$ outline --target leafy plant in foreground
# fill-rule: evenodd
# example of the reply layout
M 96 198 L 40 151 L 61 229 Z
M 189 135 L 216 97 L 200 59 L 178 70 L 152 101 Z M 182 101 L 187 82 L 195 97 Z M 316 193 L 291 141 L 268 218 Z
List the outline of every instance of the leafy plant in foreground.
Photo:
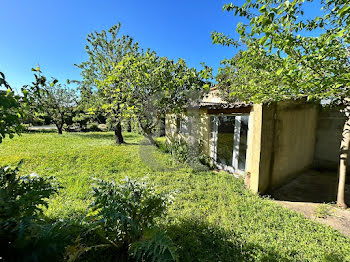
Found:
M 90 213 L 85 220 L 88 231 L 81 236 L 75 247 L 69 247 L 71 261 L 82 258 L 84 254 L 91 250 L 104 249 L 104 253 L 113 256 L 104 259 L 108 259 L 122 261 L 176 261 L 175 248 L 170 239 L 162 232 L 155 227 L 155 219 L 164 215 L 167 205 L 167 199 L 163 196 L 158 194 L 144 183 L 137 182 L 126 177 L 123 184 L 119 184 L 102 180 L 97 180 L 96 185 L 93 189 L 93 194 L 94 200 L 90 208 Z
M 0 256 L 6 261 L 43 261 L 47 259 L 57 260 L 62 252 L 64 243 L 61 232 L 61 223 L 49 223 L 43 215 L 42 207 L 48 207 L 47 201 L 49 197 L 57 193 L 60 187 L 54 177 L 43 178 L 35 174 L 24 176 L 19 176 L 18 171 L 20 164 L 16 168 L 4 167 L 0 167 L 0 238 L 1 252 Z
M 145 232 L 144 237 L 140 241 L 136 242 L 131 245 L 130 249 L 132 256 L 136 258 L 137 261 L 158 261 L 165 262 L 172 261 L 176 260 L 177 255 L 176 254 L 176 249 L 174 244 L 170 238 L 163 232 L 156 229 Z

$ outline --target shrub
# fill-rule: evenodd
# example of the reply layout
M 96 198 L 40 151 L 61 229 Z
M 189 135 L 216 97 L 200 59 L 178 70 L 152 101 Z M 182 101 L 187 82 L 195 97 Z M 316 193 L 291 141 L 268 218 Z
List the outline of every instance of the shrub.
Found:
M 176 254 L 176 249 L 174 244 L 170 238 L 163 232 L 159 230 L 150 230 L 145 232 L 143 239 L 132 244 L 130 248 L 131 253 L 134 258 L 138 261 L 151 261 L 168 262 L 176 260 L 177 255 Z
M 87 130 L 91 132 L 98 132 L 102 130 L 99 128 L 97 123 L 90 123 L 92 124 L 88 124 L 88 126 Z
M 198 152 L 189 146 L 187 142 L 186 141 L 182 139 L 176 140 L 175 139 L 169 143 L 165 143 L 165 148 L 162 149 L 167 153 L 168 153 L 172 154 L 175 158 L 184 163 L 190 163 L 194 162 L 199 159 L 198 158 Z
M 209 156 L 203 153 L 200 153 L 199 158 L 200 163 L 210 168 L 210 169 L 214 169 L 215 167 L 214 162 L 213 164 L 213 159 Z
M 4 167 L 0 167 L 0 238 L 1 252 L 0 256 L 6 261 L 34 261 L 57 260 L 64 248 L 65 238 L 61 233 L 61 223 L 51 223 L 44 217 L 42 208 L 48 206 L 47 201 L 49 197 L 57 193 L 60 187 L 54 177 L 50 177 L 45 179 L 35 174 L 24 176 L 17 175 L 20 164 L 16 168 Z
M 75 246 L 68 248 L 70 253 L 68 255 L 72 261 L 84 258 L 90 250 L 103 249 L 100 252 L 110 255 L 110 257 L 104 256 L 105 260 L 127 261 L 133 258 L 139 261 L 173 261 L 176 259 L 175 254 L 175 249 L 171 241 L 165 234 L 155 227 L 155 219 L 164 215 L 167 205 L 167 199 L 162 195 L 155 193 L 154 189 L 141 183 L 125 177 L 124 183 L 118 184 L 102 180 L 97 180 L 93 192 L 93 196 L 94 200 L 90 207 L 90 212 L 85 219 L 85 226 L 90 229 L 85 233 L 81 235 Z
M 212 168 L 212 162 L 210 158 L 204 154 L 199 152 L 199 148 L 201 148 L 201 145 L 195 146 L 197 145 L 191 146 L 183 139 L 176 140 L 176 139 L 168 143 L 163 144 L 158 141 L 158 146 L 160 150 L 166 153 L 169 153 L 175 157 L 179 161 L 191 165 L 191 167 L 198 171 L 205 171 L 209 168 L 206 167 Z

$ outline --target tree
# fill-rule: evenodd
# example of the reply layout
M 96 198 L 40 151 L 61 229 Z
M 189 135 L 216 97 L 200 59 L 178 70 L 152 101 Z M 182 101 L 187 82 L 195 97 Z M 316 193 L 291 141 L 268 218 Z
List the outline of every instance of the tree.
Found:
M 7 82 L 4 74 L 0 71 L 0 144 L 7 134 L 11 138 L 16 134 L 20 134 L 21 131 L 23 131 L 23 127 L 21 121 L 24 116 L 24 111 L 25 101 L 24 97 L 21 97 L 15 94 L 11 87 Z M 5 89 L 1 90 L 2 86 Z
M 196 94 L 196 98 L 200 98 L 200 93 L 210 86 L 205 84 L 201 78 L 206 70 L 198 72 L 193 68 L 188 68 L 184 60 L 180 59 L 176 62 L 165 57 L 159 57 L 156 53 L 149 50 L 145 51 L 136 49 L 132 53 L 125 55 L 123 59 L 116 65 L 111 75 L 103 81 L 99 82 L 99 88 L 114 97 L 123 97 L 125 102 L 122 106 L 130 113 L 129 115 L 135 116 L 138 121 L 144 135 L 148 139 L 151 144 L 156 145 L 153 139 L 152 134 L 153 129 L 157 126 L 161 118 L 167 113 L 182 110 L 184 105 L 188 102 L 192 94 Z M 113 88 L 113 83 L 118 83 L 118 88 Z
M 92 110 L 91 107 L 94 103 L 95 97 L 96 99 L 97 94 L 91 94 L 90 96 L 86 96 L 86 94 L 84 94 L 80 93 L 80 98 L 77 102 L 77 106 L 75 107 L 74 112 L 73 122 L 78 124 L 81 130 L 87 130 L 87 127 L 88 123 L 93 123 L 96 119 L 96 110 Z
M 349 94 L 350 72 L 350 1 L 334 0 L 321 1 L 322 10 L 319 16 L 314 17 L 304 14 L 310 1 L 296 0 L 292 2 L 272 0 L 247 1 L 241 5 L 236 5 L 232 3 L 224 5 L 224 10 L 231 11 L 243 18 L 248 23 L 238 23 L 237 30 L 240 36 L 240 42 L 221 33 L 213 32 L 212 37 L 214 43 L 239 46 L 246 45 L 248 49 L 230 62 L 226 61 L 229 69 L 223 69 L 220 80 L 224 80 L 221 86 L 232 99 L 238 98 L 255 102 L 266 102 L 277 101 L 288 98 L 306 97 L 311 101 L 329 100 L 334 104 L 341 105 L 347 118 L 344 127 L 340 150 L 339 181 L 337 201 L 338 206 L 346 208 L 347 206 L 344 200 L 345 182 L 350 140 L 350 107 Z
M 76 94 L 74 90 L 64 85 L 59 84 L 57 79 L 53 79 L 49 82 L 46 77 L 42 75 L 40 69 L 38 68 L 36 69 L 32 69 L 35 73 L 35 80 L 30 87 L 26 86 L 28 90 L 28 94 L 32 99 L 31 103 L 31 107 L 35 109 L 39 109 L 50 117 L 57 128 L 58 134 L 62 134 L 63 126 L 71 121 L 73 112 L 76 105 Z M 37 90 L 37 92 L 33 92 L 29 90 Z
M 131 37 L 127 36 L 118 37 L 121 26 L 119 22 L 117 25 L 111 27 L 107 32 L 103 30 L 100 33 L 96 32 L 89 34 L 87 38 L 88 44 L 85 48 L 89 58 L 84 62 L 77 66 L 82 70 L 81 74 L 84 80 L 80 82 L 82 92 L 86 94 L 97 94 L 98 98 L 89 108 L 93 110 L 101 110 L 105 113 L 109 126 L 114 130 L 116 142 L 118 144 L 124 143 L 121 124 L 124 117 L 125 109 L 123 106 L 125 103 L 125 97 L 122 92 L 119 92 L 117 97 L 112 95 L 117 93 L 112 90 L 118 90 L 118 82 L 110 82 L 110 88 L 103 91 L 97 89 L 97 83 L 103 81 L 109 76 L 116 66 L 126 54 L 134 52 L 132 51 L 138 46 Z
M 273 54 L 267 54 L 266 50 L 263 49 L 256 45 L 252 45 L 245 51 L 240 51 L 231 59 L 227 59 L 221 62 L 225 66 L 220 68 L 217 76 L 218 86 L 224 99 L 229 101 L 236 100 L 243 100 L 257 102 L 268 102 L 299 97 L 299 79 L 297 78 L 291 79 L 291 82 L 295 88 L 295 94 L 292 93 L 291 88 L 291 84 L 285 79 L 286 75 L 276 74 L 276 73 L 283 65 L 283 59 Z

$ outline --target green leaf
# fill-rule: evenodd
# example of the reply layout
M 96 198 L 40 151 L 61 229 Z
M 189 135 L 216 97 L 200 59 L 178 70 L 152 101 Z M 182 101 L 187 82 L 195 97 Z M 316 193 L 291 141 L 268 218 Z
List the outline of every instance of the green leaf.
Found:
M 259 42 L 260 45 L 264 45 L 267 40 L 267 37 L 265 36 L 261 38 Z
M 338 12 L 339 16 L 341 17 L 345 16 L 350 9 L 350 5 L 344 4 L 344 5 Z
M 337 37 L 341 37 L 339 38 L 343 37 L 344 33 L 348 30 L 344 29 L 339 31 L 334 35 Z
M 264 5 L 258 10 L 262 13 L 266 11 L 266 5 Z

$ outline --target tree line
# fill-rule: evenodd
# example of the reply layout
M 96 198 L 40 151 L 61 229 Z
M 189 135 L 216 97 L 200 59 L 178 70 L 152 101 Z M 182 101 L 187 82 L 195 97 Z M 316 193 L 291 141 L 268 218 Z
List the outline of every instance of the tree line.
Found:
M 183 58 L 175 61 L 168 58 L 158 56 L 156 52 L 149 49 L 142 49 L 134 39 L 126 35 L 120 36 L 120 23 L 111 27 L 108 31 L 94 32 L 88 35 L 86 49 L 88 60 L 76 65 L 81 71 L 82 81 L 73 80 L 63 84 L 54 78 L 48 79 L 39 68 L 32 68 L 36 80 L 22 88 L 23 97 L 27 101 L 22 108 L 21 120 L 25 123 L 36 123 L 41 121 L 52 122 L 57 128 L 58 134 L 62 134 L 64 126 L 76 124 L 81 128 L 85 128 L 87 123 L 102 121 L 107 124 L 108 129 L 114 131 L 116 144 L 124 143 L 122 123 L 136 122 L 141 132 L 151 143 L 155 145 L 152 135 L 154 130 L 167 112 L 179 111 L 189 100 L 190 95 L 195 93 L 198 98 L 209 89 L 210 84 L 207 80 L 211 77 L 211 68 L 205 67 L 200 72 L 194 68 L 189 68 Z M 78 86 L 77 90 L 69 86 L 72 82 Z

